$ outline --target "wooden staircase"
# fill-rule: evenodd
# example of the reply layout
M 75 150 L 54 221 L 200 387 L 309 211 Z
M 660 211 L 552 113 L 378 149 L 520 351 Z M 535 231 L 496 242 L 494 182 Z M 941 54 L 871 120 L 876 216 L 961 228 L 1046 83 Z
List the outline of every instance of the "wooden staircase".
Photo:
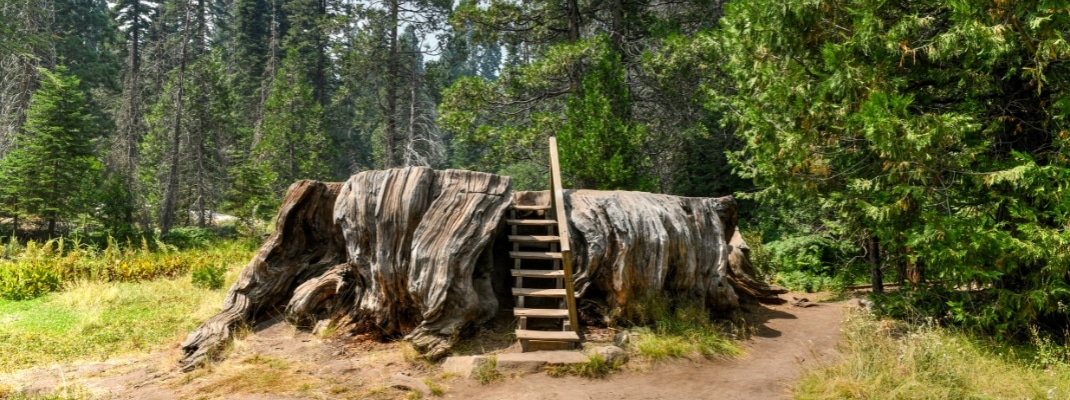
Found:
M 515 261 L 511 274 L 516 279 L 512 294 L 517 297 L 513 315 L 519 319 L 516 335 L 524 351 L 570 349 L 580 341 L 573 286 L 570 244 L 560 178 L 560 165 L 558 160 L 556 138 L 550 137 L 550 174 L 551 188 L 550 205 L 512 205 L 507 223 L 511 230 L 509 237 L 512 247 L 510 257 Z M 529 327 L 529 318 L 534 320 Z

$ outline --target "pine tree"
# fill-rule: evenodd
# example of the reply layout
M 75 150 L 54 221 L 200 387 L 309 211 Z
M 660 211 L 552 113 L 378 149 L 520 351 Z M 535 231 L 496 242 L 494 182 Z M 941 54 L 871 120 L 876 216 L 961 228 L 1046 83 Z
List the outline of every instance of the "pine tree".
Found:
M 832 211 L 820 222 L 841 241 L 855 244 L 859 254 L 869 256 L 875 289 L 881 280 L 882 261 L 910 268 L 917 284 L 928 289 L 917 304 L 934 315 L 1007 336 L 1025 332 L 1034 324 L 1064 327 L 1068 317 L 1062 306 L 1070 302 L 1070 261 L 1065 250 L 1070 244 L 1066 222 L 1070 213 L 1070 138 L 1067 117 L 1070 106 L 1070 48 L 1063 37 L 1070 15 L 1039 1 L 988 3 L 913 1 L 769 1 L 732 2 L 722 22 L 722 31 L 695 41 L 701 48 L 718 54 L 736 89 L 711 106 L 729 111 L 745 147 L 733 156 L 736 168 L 765 188 L 763 195 L 799 199 Z
M 305 79 L 299 66 L 299 53 L 291 48 L 278 72 L 268 97 L 260 141 L 255 144 L 255 150 L 268 175 L 272 192 L 282 194 L 291 183 L 301 179 L 325 179 L 329 170 L 328 162 L 332 149 L 322 125 L 323 108 L 315 100 L 313 88 Z
M 55 235 L 57 222 L 86 211 L 96 181 L 99 177 L 99 163 L 94 158 L 93 143 L 97 130 L 86 107 L 86 96 L 79 88 L 79 79 L 67 73 L 66 68 L 58 67 L 55 72 L 41 70 L 40 88 L 34 92 L 27 114 L 27 121 L 16 142 L 16 147 L 9 152 L 0 165 L 0 189 L 15 207 L 16 212 L 40 217 L 47 222 L 47 234 Z

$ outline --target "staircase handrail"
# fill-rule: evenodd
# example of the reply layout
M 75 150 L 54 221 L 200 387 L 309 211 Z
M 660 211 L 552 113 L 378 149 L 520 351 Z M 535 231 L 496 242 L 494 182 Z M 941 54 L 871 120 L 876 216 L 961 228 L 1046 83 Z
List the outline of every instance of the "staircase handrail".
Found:
M 551 200 L 557 222 L 559 241 L 559 250 L 562 255 L 562 265 L 564 273 L 564 284 L 566 291 L 566 299 L 571 329 L 578 333 L 579 329 L 575 300 L 572 263 L 570 244 L 569 227 L 564 207 L 564 195 L 561 183 L 559 158 L 556 137 L 549 137 L 550 159 Z

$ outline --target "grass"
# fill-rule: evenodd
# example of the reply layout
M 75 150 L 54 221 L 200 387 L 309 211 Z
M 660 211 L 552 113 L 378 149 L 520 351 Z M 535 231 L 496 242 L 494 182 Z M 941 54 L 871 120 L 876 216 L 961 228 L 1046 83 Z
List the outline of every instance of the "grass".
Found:
M 431 395 L 437 397 L 442 397 L 445 393 L 445 389 L 440 385 L 429 378 L 424 378 L 423 381 L 428 387 Z
M 236 363 L 228 364 L 227 368 L 216 371 L 209 383 L 199 387 L 196 392 L 208 395 L 223 395 L 235 393 L 248 393 L 252 394 L 273 393 L 283 393 L 295 391 L 309 391 L 312 386 L 312 379 L 306 375 L 296 373 L 288 361 L 280 358 L 259 355 L 255 355 Z
M 489 356 L 485 362 L 478 365 L 477 369 L 474 372 L 474 376 L 477 381 L 484 385 L 503 379 L 503 375 L 497 370 L 497 356 Z
M 601 379 L 606 377 L 611 373 L 620 369 L 621 365 L 618 363 L 608 363 L 602 355 L 595 354 L 588 356 L 588 362 L 579 364 L 561 365 L 547 365 L 546 372 L 549 376 L 556 377 L 560 377 L 568 375 L 573 375 L 593 379 Z
M 79 386 L 65 387 L 50 394 L 44 395 L 29 395 L 22 392 L 7 392 L 0 386 L 0 399 L 13 400 L 90 400 L 95 398 L 90 392 L 84 388 Z
M 248 261 L 255 250 L 254 242 L 244 239 L 220 240 L 209 246 L 182 249 L 159 240 L 152 242 L 143 239 L 140 243 L 117 243 L 109 239 L 102 249 L 76 241 L 61 238 L 44 242 L 28 241 L 24 245 L 10 238 L 0 249 L 0 299 L 17 300 L 28 300 L 84 282 L 133 282 L 185 276 L 191 271 L 196 271 L 203 286 L 218 288 L 221 283 L 216 279 L 235 264 L 240 265 Z
M 868 316 L 850 315 L 847 320 L 841 346 L 842 359 L 806 372 L 794 386 L 793 394 L 796 399 L 847 399 L 866 398 L 899 399 L 996 399 L 1004 398 L 1055 399 L 1070 399 L 1070 360 L 1065 346 L 1043 346 L 1046 339 L 1035 340 L 1036 346 L 1012 347 L 978 339 L 952 328 L 944 328 L 928 324 L 914 326 L 898 321 L 878 320 Z
M 728 333 L 732 328 L 730 323 L 718 323 L 711 320 L 708 313 L 704 308 L 691 304 L 672 307 L 666 298 L 647 298 L 639 301 L 625 315 L 631 316 L 632 323 L 640 327 L 629 330 L 632 334 L 631 351 L 642 357 L 655 361 L 673 358 L 685 358 L 698 356 L 709 359 L 734 357 L 742 354 L 742 350 L 736 342 L 729 337 Z
M 178 341 L 193 328 L 218 311 L 225 294 L 225 290 L 211 290 L 193 285 L 189 271 L 176 276 L 142 281 L 112 281 L 81 278 L 65 282 L 64 290 L 21 301 L 0 298 L 0 372 L 8 372 L 33 366 L 80 361 L 97 361 L 123 355 L 161 350 L 168 344 Z M 251 257 L 252 250 L 240 251 L 226 243 L 211 249 L 169 251 L 167 258 L 205 261 L 227 266 L 226 283 L 236 281 L 241 265 Z M 81 265 L 98 264 L 99 259 L 87 259 Z M 103 257 L 81 254 L 76 257 Z

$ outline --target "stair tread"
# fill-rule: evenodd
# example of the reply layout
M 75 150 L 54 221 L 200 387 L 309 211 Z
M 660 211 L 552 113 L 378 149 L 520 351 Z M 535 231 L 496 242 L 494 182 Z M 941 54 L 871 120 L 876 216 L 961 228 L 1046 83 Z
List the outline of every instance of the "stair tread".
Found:
M 558 297 L 562 298 L 566 297 L 567 293 L 565 289 L 548 289 L 526 288 L 512 288 L 512 294 L 515 296 L 546 297 Z
M 548 226 L 557 224 L 557 220 L 541 219 L 507 219 L 506 222 L 510 225 L 533 226 Z
M 519 211 L 537 211 L 550 210 L 552 207 L 549 205 L 513 205 L 512 208 Z
M 560 236 L 554 235 L 509 235 L 508 237 L 509 241 L 514 242 L 533 242 L 548 243 L 552 243 L 560 241 Z
M 549 309 L 527 308 L 514 308 L 514 316 L 519 317 L 551 318 L 569 318 L 569 313 L 567 309 Z
M 543 278 L 564 278 L 564 271 L 562 270 L 529 269 L 511 269 L 511 276 L 516 277 Z
M 547 260 L 558 259 L 562 259 L 562 252 L 536 251 L 510 251 L 509 253 L 511 258 L 530 259 L 542 259 Z
M 573 331 L 545 331 L 523 330 L 517 330 L 516 333 L 517 339 L 522 340 L 535 340 L 560 341 L 579 342 L 580 339 L 577 333 Z

